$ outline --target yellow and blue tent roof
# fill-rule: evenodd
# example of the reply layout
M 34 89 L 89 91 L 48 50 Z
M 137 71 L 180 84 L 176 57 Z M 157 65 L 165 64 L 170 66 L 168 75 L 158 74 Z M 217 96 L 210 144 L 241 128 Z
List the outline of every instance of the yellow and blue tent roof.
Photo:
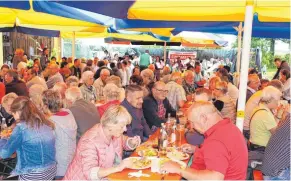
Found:
M 18 3 L 1 0 L 0 7 L 6 7 L 20 9 L 28 9 L 33 7 L 33 11 L 40 13 L 55 15 L 55 16 L 89 22 L 100 25 L 111 26 L 117 29 L 126 29 L 138 31 L 150 31 L 155 34 L 169 37 L 171 33 L 175 34 L 184 31 L 197 31 L 230 34 L 238 34 L 232 27 L 238 26 L 239 22 L 244 20 L 244 13 L 246 4 L 250 1 L 242 0 L 225 0 L 221 1 L 211 0 L 157 0 L 115 1 L 47 1 L 45 0 L 41 1 L 23 0 Z M 280 38 L 290 38 L 290 4 L 289 0 L 280 0 L 276 1 L 270 0 L 254 0 L 250 2 L 255 6 L 255 20 L 253 26 L 253 36 L 259 37 Z M 92 27 L 81 30 L 84 32 L 104 32 Z M 40 26 L 45 29 L 50 27 Z M 115 18 L 124 18 L 122 19 L 113 19 Z

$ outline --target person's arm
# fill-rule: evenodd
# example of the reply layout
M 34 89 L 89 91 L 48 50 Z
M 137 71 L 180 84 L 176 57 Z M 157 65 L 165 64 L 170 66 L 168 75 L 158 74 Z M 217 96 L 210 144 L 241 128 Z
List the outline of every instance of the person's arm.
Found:
M 256 117 L 261 118 L 262 118 L 262 121 L 267 130 L 269 130 L 271 134 L 274 134 L 276 130 L 277 126 L 277 122 L 276 122 L 275 118 L 272 113 L 267 112 L 262 110 L 263 111 L 258 111 Z
M 118 167 L 102 168 L 101 169 L 100 162 L 101 158 L 100 157 L 101 154 L 97 153 L 100 151 L 95 147 L 95 143 L 94 143 L 90 140 L 89 139 L 86 143 L 84 142 L 79 144 L 78 148 L 80 148 L 80 152 L 79 153 L 81 157 L 81 161 L 80 165 L 84 175 L 86 178 L 86 180 L 98 180 L 107 176 L 111 174 L 122 170 L 122 168 L 117 166 Z
M 0 158 L 5 159 L 10 157 L 17 149 L 17 148 L 21 146 L 22 140 L 22 132 L 19 126 L 16 126 L 13 130 L 12 134 L 5 145 L 4 146 L 0 151 Z
M 180 108 L 184 106 L 186 99 L 185 91 L 182 86 L 179 86 L 177 97 L 177 103 Z
M 178 105 L 180 108 L 184 106 L 185 102 L 184 100 L 180 100 L 179 102 L 178 100 Z
M 164 101 L 164 105 L 166 109 L 166 114 L 167 112 L 166 117 L 170 112 L 171 117 L 176 117 L 176 111 L 171 105 L 168 99 L 166 98 Z
M 143 111 L 146 121 L 152 125 L 153 125 L 157 127 L 161 127 L 161 123 L 164 123 L 165 121 L 166 120 L 161 120 L 158 116 L 156 109 L 156 104 L 155 106 L 152 100 L 144 100 L 143 107 Z
M 148 138 L 152 133 L 152 132 L 147 123 L 144 117 L 142 117 L 141 122 L 141 123 L 143 127 L 143 136 L 147 137 Z
M 163 165 L 161 170 L 165 170 L 171 173 L 177 173 L 188 180 L 223 180 L 229 166 L 230 161 L 230 157 L 229 153 L 224 144 L 219 141 L 214 140 L 204 145 L 203 152 L 203 154 L 205 162 L 205 168 L 204 170 L 200 170 L 192 169 L 195 168 L 195 159 L 193 162 L 194 166 L 193 168 L 188 168 L 184 170 L 180 168 L 180 167 L 181 166 L 176 163 L 172 162 L 165 163 L 164 167 Z M 213 151 L 213 148 L 215 148 L 215 151 Z

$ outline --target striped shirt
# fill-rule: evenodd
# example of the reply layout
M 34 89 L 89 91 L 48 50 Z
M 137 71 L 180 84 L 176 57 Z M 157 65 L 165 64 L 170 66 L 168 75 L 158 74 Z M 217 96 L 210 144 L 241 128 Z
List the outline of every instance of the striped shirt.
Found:
M 34 172 L 28 173 L 30 174 L 19 175 L 18 181 L 19 180 L 23 181 L 38 180 L 53 180 L 56 175 L 57 168 L 56 165 L 53 165 L 53 166 L 43 171 Z
M 273 177 L 278 176 L 278 175 L 282 169 L 290 168 L 290 113 L 286 118 L 285 120 L 282 120 L 282 124 L 278 127 L 276 131 L 271 137 L 266 147 L 263 162 L 263 166 L 262 170 L 265 176 L 273 176 Z

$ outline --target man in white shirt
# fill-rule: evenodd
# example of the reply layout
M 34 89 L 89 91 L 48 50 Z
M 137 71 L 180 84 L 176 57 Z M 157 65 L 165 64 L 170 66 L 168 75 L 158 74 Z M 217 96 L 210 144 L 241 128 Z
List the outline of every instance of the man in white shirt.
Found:
M 171 81 L 165 85 L 168 91 L 168 93 L 167 97 L 171 105 L 176 111 L 180 109 L 179 108 L 183 107 L 183 106 L 186 101 L 186 94 L 184 89 L 181 84 L 182 84 L 182 78 L 179 72 L 173 72 L 171 76 Z
M 103 89 L 105 86 L 105 81 L 110 75 L 110 71 L 107 69 L 102 69 L 100 75 L 100 77 L 96 80 L 95 81 L 93 85 L 95 87 L 96 91 L 96 101 L 103 100 L 104 98 L 103 93 Z
M 47 68 L 49 73 L 49 77 L 46 83 L 48 88 L 49 89 L 53 88 L 54 85 L 58 82 L 64 82 L 62 75 L 59 72 L 59 68 L 57 64 L 53 63 L 51 63 Z

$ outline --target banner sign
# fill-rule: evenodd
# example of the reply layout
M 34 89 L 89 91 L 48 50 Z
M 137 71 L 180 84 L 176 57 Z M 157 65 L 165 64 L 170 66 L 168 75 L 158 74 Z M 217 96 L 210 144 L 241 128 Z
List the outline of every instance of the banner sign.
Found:
M 180 57 L 180 60 L 185 60 L 189 58 L 189 57 L 193 57 L 191 58 L 195 59 L 197 55 L 197 52 L 194 51 L 190 52 L 185 52 L 173 51 L 169 51 L 168 58 L 172 60 L 174 59 L 178 59 L 176 58 Z

